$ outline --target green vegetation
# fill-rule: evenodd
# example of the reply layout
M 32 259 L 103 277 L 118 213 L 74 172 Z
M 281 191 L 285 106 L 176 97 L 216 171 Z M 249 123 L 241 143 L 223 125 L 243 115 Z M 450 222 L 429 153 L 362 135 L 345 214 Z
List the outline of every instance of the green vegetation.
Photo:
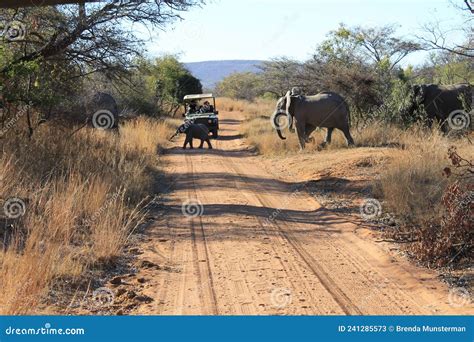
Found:
M 415 68 L 411 66 L 402 67 L 401 62 L 410 54 L 416 51 L 433 49 L 423 38 L 416 41 L 399 36 L 395 25 L 387 25 L 379 27 L 350 27 L 342 24 L 336 29 L 329 32 L 325 40 L 317 46 L 311 59 L 301 62 L 285 58 L 277 58 L 263 63 L 259 74 L 241 73 L 230 75 L 217 85 L 218 95 L 238 99 L 252 100 L 270 93 L 276 98 L 282 96 L 293 87 L 298 87 L 306 94 L 315 94 L 322 91 L 334 91 L 342 95 L 348 102 L 351 108 L 353 122 L 357 125 L 366 125 L 373 120 L 401 124 L 405 126 L 415 123 L 414 117 L 404 115 L 413 96 L 410 91 L 410 85 L 422 83 L 433 83 L 448 84 L 474 82 L 474 72 L 472 66 L 472 57 L 467 53 L 473 50 L 468 43 L 464 49 L 449 50 L 439 47 L 431 53 L 429 60 L 423 66 Z M 472 42 L 469 33 L 465 40 Z
M 184 94 L 202 93 L 202 86 L 199 80 L 190 74 L 183 64 L 179 62 L 175 56 L 168 55 L 154 60 L 140 59 L 137 63 L 137 67 L 131 74 L 131 81 L 132 87 L 128 84 L 121 84 L 118 86 L 119 92 L 118 98 L 122 100 L 123 105 L 133 111 L 151 116 L 166 114 L 174 115 L 182 104 Z
M 221 81 L 216 87 L 216 94 L 219 96 L 247 100 L 251 100 L 258 96 L 263 95 L 262 78 L 257 74 L 249 72 L 242 73 L 235 73 L 230 75 Z

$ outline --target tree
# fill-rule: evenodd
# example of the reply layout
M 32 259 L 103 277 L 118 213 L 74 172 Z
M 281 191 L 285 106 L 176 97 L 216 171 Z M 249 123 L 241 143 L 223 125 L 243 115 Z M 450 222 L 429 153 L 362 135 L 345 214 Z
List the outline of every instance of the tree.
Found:
M 260 74 L 249 72 L 244 72 L 242 73 L 234 73 L 226 77 L 216 85 L 216 93 L 220 96 L 249 100 L 250 101 L 259 96 L 263 95 L 262 79 Z
M 64 108 L 73 108 L 74 103 L 66 103 L 80 97 L 83 82 L 88 79 L 90 83 L 98 79 L 90 76 L 100 72 L 106 79 L 118 81 L 132 86 L 130 72 L 134 67 L 134 61 L 142 53 L 143 37 L 136 35 L 136 25 L 143 25 L 149 29 L 164 28 L 166 24 L 178 18 L 180 12 L 200 3 L 200 0 L 150 0 L 148 1 L 119 1 L 49 7 L 34 7 L 0 10 L 0 22 L 7 23 L 3 30 L 3 36 L 0 42 L 0 98 L 3 109 L 0 114 L 0 121 L 5 122 L 10 117 L 15 117 L 22 107 L 27 107 L 27 120 L 30 136 L 36 126 L 29 114 L 39 112 L 38 123 L 49 117 L 54 106 L 60 104 Z M 35 111 L 30 110 L 33 105 Z
M 316 53 L 313 58 L 306 62 L 304 75 L 305 81 L 308 85 L 306 91 L 313 94 L 323 91 L 332 91 L 341 94 L 351 106 L 355 122 L 359 119 L 365 119 L 366 113 L 370 111 L 373 107 L 379 106 L 382 101 L 376 85 L 378 81 L 377 75 L 371 67 L 355 61 L 351 63 L 345 63 L 338 59 L 322 60 Z
M 350 28 L 341 23 L 338 29 L 329 32 L 328 36 L 320 45 L 317 50 L 320 59 L 326 62 L 335 61 L 345 64 L 361 63 L 364 64 L 372 64 L 377 68 L 384 68 L 390 72 L 409 54 L 421 48 L 419 44 L 411 40 L 395 36 L 397 26 L 393 25 L 386 25 L 378 27 L 366 27 L 358 26 Z
M 360 47 L 360 52 L 364 58 L 369 58 L 380 67 L 385 63 L 388 71 L 392 71 L 403 59 L 411 53 L 418 50 L 421 48 L 419 44 L 411 40 L 395 36 L 397 26 L 393 25 L 386 25 L 379 27 L 367 27 L 367 28 L 359 26 L 348 31 L 349 33 L 348 38 L 354 41 L 356 46 Z M 346 30 L 342 26 L 341 29 Z
M 319 45 L 311 58 L 303 64 L 300 72 L 301 78 L 300 83 L 304 85 L 306 93 L 314 94 L 323 91 L 333 91 L 342 95 L 348 102 L 352 108 L 353 116 L 356 120 L 371 108 L 380 104 L 381 100 L 377 88 L 377 84 L 379 77 L 375 70 L 376 68 L 375 63 L 368 63 L 367 60 L 361 52 L 357 41 L 351 38 L 351 31 L 341 24 L 338 29 L 330 32 L 325 40 Z
M 13 44 L 13 49 L 22 51 L 12 58 L 10 62 L 0 70 L 3 74 L 16 65 L 23 63 L 40 59 L 45 60 L 59 56 L 73 62 L 83 74 L 99 71 L 108 71 L 112 76 L 115 69 L 128 67 L 135 56 L 140 52 L 143 38 L 137 36 L 135 28 L 138 23 L 150 28 L 162 28 L 171 21 L 179 17 L 179 13 L 201 2 L 197 0 L 158 0 L 154 1 L 115 1 L 111 2 L 73 5 L 54 7 L 42 7 L 22 8 L 15 10 L 0 10 L 0 22 L 16 23 L 10 32 L 14 32 L 15 36 L 8 40 L 8 48 Z
M 191 74 L 174 56 L 169 55 L 156 59 L 151 67 L 150 73 L 151 77 L 150 81 L 152 82 L 159 107 L 166 110 L 170 114 L 175 115 L 179 108 L 183 103 L 183 97 L 187 94 L 197 94 L 202 93 L 202 86 L 200 81 L 193 76 Z
M 457 27 L 444 28 L 440 20 L 423 25 L 424 34 L 418 37 L 422 43 L 423 49 L 427 50 L 442 51 L 468 58 L 474 58 L 474 25 L 473 9 L 467 0 L 459 5 L 453 4 L 459 11 L 461 18 Z M 464 34 L 465 39 L 463 44 L 454 44 L 455 39 L 452 38 L 459 33 Z
M 440 51 L 436 53 L 434 51 L 430 56 L 429 60 L 420 68 L 417 71 L 417 78 L 419 83 L 437 83 L 444 84 L 467 83 L 474 83 L 474 61 L 470 58 L 465 57 L 460 55 L 451 53 L 447 51 Z
M 323 63 L 336 62 L 342 64 L 347 64 L 362 63 L 363 61 L 360 54 L 357 53 L 358 44 L 355 40 L 351 38 L 352 33 L 344 24 L 340 24 L 338 29 L 330 31 L 327 35 L 325 40 L 318 46 L 314 55 Z
M 263 62 L 260 68 L 262 71 L 262 77 L 263 91 L 271 93 L 279 97 L 284 96 L 288 90 L 296 86 L 303 88 L 305 87 L 302 76 L 302 64 L 294 60 L 282 57 Z

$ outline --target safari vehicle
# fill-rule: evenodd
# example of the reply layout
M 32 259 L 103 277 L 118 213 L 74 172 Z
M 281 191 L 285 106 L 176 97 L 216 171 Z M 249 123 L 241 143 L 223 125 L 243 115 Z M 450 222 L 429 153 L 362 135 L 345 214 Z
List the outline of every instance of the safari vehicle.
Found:
M 200 124 L 204 124 L 208 127 L 210 132 L 214 138 L 218 138 L 219 123 L 218 114 L 215 103 L 215 98 L 213 94 L 207 93 L 209 94 L 192 94 L 184 96 L 183 101 L 184 99 L 185 114 L 183 114 L 185 121 L 193 120 L 195 124 L 196 123 Z

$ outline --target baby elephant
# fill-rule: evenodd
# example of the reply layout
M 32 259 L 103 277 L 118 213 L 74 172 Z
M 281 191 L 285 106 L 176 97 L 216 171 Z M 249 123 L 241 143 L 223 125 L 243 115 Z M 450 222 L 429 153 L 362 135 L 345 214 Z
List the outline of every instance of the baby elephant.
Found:
M 187 144 L 189 143 L 191 150 L 193 147 L 193 143 L 192 145 L 193 138 L 202 140 L 201 141 L 199 148 L 203 148 L 204 140 L 207 144 L 209 149 L 213 149 L 209 139 L 209 130 L 207 126 L 203 124 L 185 123 L 178 128 L 178 132 L 186 134 L 186 138 L 184 144 L 183 149 L 185 149 Z

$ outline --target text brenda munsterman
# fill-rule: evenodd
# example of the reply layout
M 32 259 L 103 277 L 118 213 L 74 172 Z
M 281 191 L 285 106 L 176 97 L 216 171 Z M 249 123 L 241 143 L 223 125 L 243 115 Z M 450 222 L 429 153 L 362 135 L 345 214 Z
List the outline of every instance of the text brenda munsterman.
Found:
M 419 326 L 401 326 L 397 325 L 395 328 L 396 333 L 397 332 L 460 332 L 458 333 L 466 332 L 466 327 L 462 326 L 431 326 L 427 325 Z

